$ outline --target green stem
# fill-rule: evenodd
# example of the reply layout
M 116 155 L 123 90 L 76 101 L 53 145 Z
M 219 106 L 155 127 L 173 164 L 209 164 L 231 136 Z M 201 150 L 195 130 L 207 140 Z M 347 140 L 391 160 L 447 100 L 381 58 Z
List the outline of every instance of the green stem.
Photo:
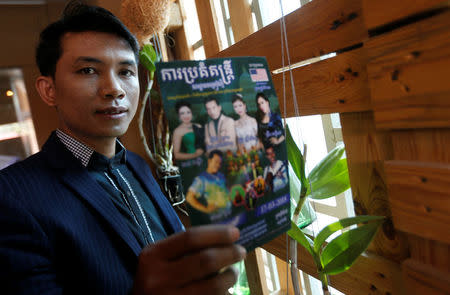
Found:
M 289 235 L 289 253 L 291 276 L 294 291 L 294 295 L 301 295 L 300 284 L 298 275 L 297 256 L 297 241 L 291 237 Z
M 300 212 L 306 200 L 306 194 L 307 190 L 306 188 L 302 186 L 300 194 L 299 201 L 295 209 L 293 215 L 292 220 L 296 225 L 298 220 Z
M 291 262 L 291 278 L 293 283 L 294 291 L 294 295 L 301 295 L 300 287 L 300 283 L 298 278 L 297 255 L 297 242 L 291 237 L 289 237 L 289 258 Z M 303 186 L 301 189 L 299 201 L 295 209 L 293 215 L 292 220 L 296 225 L 298 220 L 301 209 L 306 199 L 306 190 Z
M 328 288 L 329 281 L 328 283 L 328 278 L 327 274 L 323 273 L 324 272 L 319 272 L 319 278 L 322 283 L 322 287 L 323 293 L 325 295 L 331 294 Z
M 145 94 L 143 98 L 141 103 L 141 107 L 138 119 L 138 124 L 141 140 L 144 146 L 144 148 L 147 154 L 152 161 L 153 163 L 157 164 L 157 162 L 153 154 L 150 150 L 148 146 L 146 137 L 143 128 L 143 122 L 145 111 L 145 106 L 150 95 L 150 92 L 152 88 L 153 84 L 153 79 L 149 79 L 148 86 Z M 149 76 L 153 77 L 153 73 Z

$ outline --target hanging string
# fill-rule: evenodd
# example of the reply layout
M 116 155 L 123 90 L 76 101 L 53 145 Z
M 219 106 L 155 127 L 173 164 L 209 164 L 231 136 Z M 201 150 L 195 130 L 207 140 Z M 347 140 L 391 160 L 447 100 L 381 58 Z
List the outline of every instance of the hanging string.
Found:
M 294 106 L 294 111 L 295 117 L 299 117 L 300 115 L 299 110 L 294 83 L 293 75 L 291 65 L 290 55 L 289 51 L 289 47 L 285 22 L 285 17 L 282 2 L 282 0 L 279 0 L 281 12 L 282 18 L 281 16 L 281 21 L 280 23 L 282 27 L 281 33 L 282 54 L 282 63 L 283 68 L 285 67 L 284 58 L 284 46 L 286 47 L 285 51 L 286 53 L 288 64 L 288 70 L 289 72 L 291 85 L 292 95 Z M 283 82 L 283 90 L 284 100 L 285 98 L 285 89 L 284 80 Z M 283 80 L 284 78 L 284 72 L 286 71 L 283 71 Z
M 155 44 L 156 42 L 156 50 L 158 54 L 158 55 L 162 57 L 162 51 L 160 42 L 159 37 L 160 36 L 156 33 L 155 32 L 154 39 L 156 40 Z
M 295 118 L 300 124 L 300 113 L 296 94 L 293 75 L 292 70 L 291 63 L 287 33 L 285 21 L 285 16 L 283 8 L 282 0 L 279 0 L 280 10 L 281 10 L 280 27 L 281 53 L 282 69 L 286 69 L 285 60 L 285 54 L 286 54 L 288 66 L 287 65 L 287 70 L 289 74 Z M 286 83 L 286 78 L 285 74 L 286 70 L 282 70 L 282 83 L 284 122 L 285 126 L 287 126 L 286 118 L 287 116 Z M 306 146 L 303 142 L 303 138 L 301 128 L 297 128 L 298 134 L 303 147 L 303 153 L 305 164 L 307 160 L 306 150 Z M 287 257 L 286 262 L 289 258 L 289 243 L 286 235 L 286 249 Z M 287 285 L 286 289 L 288 290 L 289 286 L 289 270 L 286 273 L 286 279 Z M 319 230 L 315 228 L 319 226 L 313 222 L 313 236 Z M 305 173 L 309 174 L 309 169 L 305 166 Z M 314 201 L 312 205 L 314 212 L 316 210 Z M 309 185 L 312 193 L 312 187 L 309 179 Z M 307 199 L 303 206 L 308 206 Z M 296 293 L 301 291 L 297 289 Z M 294 290 L 296 290 L 296 286 L 294 286 Z M 297 260 L 297 257 L 293 258 Z
M 149 105 L 150 118 L 150 122 L 152 135 L 153 153 L 156 154 L 156 149 L 155 134 L 152 113 L 152 104 L 151 93 L 149 93 L 149 101 L 148 105 Z M 156 32 L 153 36 L 153 40 L 155 44 L 156 42 L 155 50 L 158 56 L 159 55 L 161 54 L 161 51 L 158 45 L 159 43 L 159 39 L 157 34 Z M 151 78 L 148 74 L 148 79 L 152 79 Z M 154 81 L 154 76 L 153 79 Z
M 287 233 L 286 236 L 286 269 L 286 294 L 289 294 L 289 262 L 288 264 L 289 258 L 289 239 Z
M 283 115 L 284 125 L 287 126 L 286 117 L 287 113 L 286 94 L 286 89 L 285 82 L 286 78 L 285 75 L 285 71 L 283 71 L 282 74 L 282 79 L 283 101 Z M 289 243 L 289 239 L 287 234 L 286 237 L 286 289 L 286 294 L 289 294 Z M 281 17 L 280 25 L 280 29 L 281 37 L 280 35 L 281 43 L 281 51 L 282 67 L 283 69 L 285 65 L 284 52 L 284 47 L 283 28 L 283 24 L 284 16 L 283 11 L 281 8 L 282 19 Z M 281 2 L 280 0 L 280 7 L 282 7 Z
M 282 68 L 284 69 L 287 67 L 289 74 L 292 96 L 293 103 L 294 107 L 294 113 L 296 121 L 300 124 L 300 113 L 297 99 L 292 70 L 291 63 L 287 33 L 285 21 L 285 16 L 283 7 L 282 0 L 279 0 L 280 10 L 281 10 L 280 27 L 281 49 Z M 283 105 L 284 103 L 283 111 L 284 123 L 287 124 L 286 119 L 287 115 L 286 84 L 286 78 L 285 74 L 286 70 L 282 71 Z M 306 145 L 304 143 L 301 128 L 297 128 L 298 133 L 300 141 L 300 149 L 303 145 L 304 148 L 302 152 L 304 156 L 305 165 L 307 161 L 306 149 Z M 318 225 L 315 223 L 312 224 L 313 230 L 313 235 L 318 231 Z M 314 211 L 316 211 L 316 207 L 314 202 L 312 202 L 312 206 Z M 308 167 L 305 167 L 305 173 L 309 174 L 309 170 Z M 288 66 L 286 66 L 285 59 L 285 53 L 287 58 Z M 311 192 L 313 190 L 309 179 L 309 184 Z
M 280 1 L 281 13 L 282 15 L 280 23 L 280 31 L 281 37 L 280 35 L 281 43 L 281 50 L 282 68 L 286 67 L 285 66 L 284 49 L 283 26 L 284 18 L 284 16 L 281 1 L 281 0 Z M 286 78 L 285 75 L 285 71 L 283 71 L 282 74 L 282 80 L 283 100 L 283 113 L 284 125 L 287 126 L 286 118 L 287 114 L 286 94 L 286 87 L 285 82 Z

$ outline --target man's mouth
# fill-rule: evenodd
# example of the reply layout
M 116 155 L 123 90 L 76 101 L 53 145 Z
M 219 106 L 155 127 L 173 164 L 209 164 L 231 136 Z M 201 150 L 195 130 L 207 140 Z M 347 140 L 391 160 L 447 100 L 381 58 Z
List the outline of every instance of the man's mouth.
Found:
M 111 107 L 113 108 L 109 108 L 101 109 L 96 111 L 97 114 L 114 115 L 121 114 L 127 112 L 127 109 L 124 107 Z

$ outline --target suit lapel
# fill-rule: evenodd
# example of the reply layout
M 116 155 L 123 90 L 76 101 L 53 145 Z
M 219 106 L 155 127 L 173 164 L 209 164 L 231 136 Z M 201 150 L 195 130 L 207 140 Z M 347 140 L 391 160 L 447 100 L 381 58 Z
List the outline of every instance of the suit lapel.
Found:
M 88 173 L 85 169 L 80 169 L 76 171 L 69 171 L 62 176 L 63 182 L 73 190 L 77 192 L 79 196 L 90 204 L 95 211 L 110 225 L 114 232 L 118 234 L 123 241 L 129 246 L 136 256 L 138 256 L 141 248 L 136 239 L 129 228 L 120 216 L 118 211 L 111 200 L 109 195 L 105 191 Z
M 108 225 L 112 228 L 113 232 L 117 233 L 121 240 L 126 243 L 136 256 L 140 254 L 141 248 L 131 231 L 121 217 L 119 212 L 115 207 L 109 196 L 99 184 L 91 177 L 87 171 L 75 157 L 64 146 L 59 140 L 54 132 L 42 148 L 42 152 L 47 159 L 51 166 L 58 170 L 61 180 L 65 184 L 81 198 L 84 200 L 98 213 L 99 217 L 106 221 Z
M 184 230 L 184 227 L 178 217 L 173 208 L 162 192 L 159 185 L 154 178 L 149 168 L 146 163 L 142 159 L 131 153 L 127 151 L 127 163 L 130 169 L 132 169 L 138 179 L 143 186 L 146 191 L 160 214 L 163 221 L 171 227 L 168 229 L 168 234 L 170 234 Z

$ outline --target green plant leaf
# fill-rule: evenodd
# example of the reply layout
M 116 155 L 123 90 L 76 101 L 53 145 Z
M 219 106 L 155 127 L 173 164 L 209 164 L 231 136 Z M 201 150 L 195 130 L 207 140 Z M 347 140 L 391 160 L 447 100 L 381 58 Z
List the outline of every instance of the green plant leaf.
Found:
M 142 48 L 139 54 L 140 61 L 145 68 L 151 73 L 152 73 L 156 70 L 155 63 L 159 61 L 159 57 L 154 48 L 151 44 L 145 44 Z
M 294 239 L 301 245 L 315 258 L 315 254 L 313 250 L 313 241 L 302 232 L 301 230 L 295 223 L 291 221 L 291 228 L 287 233 L 288 235 Z
M 347 227 L 358 224 L 376 220 L 381 220 L 385 218 L 384 216 L 377 216 L 361 215 L 359 216 L 351 217 L 342 219 L 336 222 L 330 224 L 323 228 L 315 238 L 314 241 L 314 252 L 318 253 L 326 239 L 334 233 Z
M 345 150 L 343 146 L 338 146 L 331 151 L 313 168 L 308 177 L 311 182 L 315 182 L 320 180 L 322 178 L 327 175 L 327 174 L 336 164 L 336 162 L 338 162 L 342 156 Z
M 150 58 L 151 61 L 155 63 L 159 61 L 159 57 L 156 51 L 152 45 L 150 44 L 146 44 L 142 47 L 142 51 L 146 53 Z
M 300 181 L 303 187 L 308 187 L 308 183 L 306 179 L 305 170 L 305 162 L 303 156 L 292 137 L 290 130 L 288 125 L 286 125 L 286 140 L 288 159 L 289 163 L 290 163 L 295 174 Z
M 307 193 L 314 199 L 323 199 L 335 196 L 341 193 L 350 188 L 350 184 L 348 172 L 347 162 L 345 158 L 339 160 L 335 162 L 331 162 L 327 169 L 322 169 L 323 174 L 321 178 L 314 178 L 316 179 L 311 181 L 312 192 Z
M 142 51 L 139 54 L 140 61 L 143 66 L 150 72 L 154 72 L 156 69 L 154 62 L 153 62 L 148 54 Z
M 369 223 L 347 231 L 332 240 L 324 249 L 320 257 L 323 268 L 321 271 L 329 275 L 335 275 L 348 270 L 358 257 L 363 253 L 370 243 L 377 231 L 379 225 L 381 224 L 382 220 L 377 220 L 377 221 Z

